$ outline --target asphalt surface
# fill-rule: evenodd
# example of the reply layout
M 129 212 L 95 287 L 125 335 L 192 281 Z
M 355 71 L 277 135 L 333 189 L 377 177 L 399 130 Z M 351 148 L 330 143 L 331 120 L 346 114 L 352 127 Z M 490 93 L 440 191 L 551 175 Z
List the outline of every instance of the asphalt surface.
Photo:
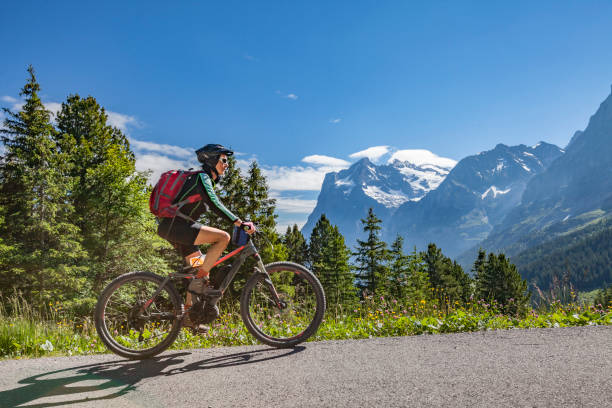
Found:
M 550 329 L 517 330 L 308 343 L 294 349 L 277 350 L 262 346 L 219 348 L 167 352 L 154 359 L 143 361 L 129 361 L 110 355 L 0 361 L 0 407 L 45 407 L 64 406 L 87 407 L 368 407 L 470 406 L 483 407 L 612 407 L 612 326 Z

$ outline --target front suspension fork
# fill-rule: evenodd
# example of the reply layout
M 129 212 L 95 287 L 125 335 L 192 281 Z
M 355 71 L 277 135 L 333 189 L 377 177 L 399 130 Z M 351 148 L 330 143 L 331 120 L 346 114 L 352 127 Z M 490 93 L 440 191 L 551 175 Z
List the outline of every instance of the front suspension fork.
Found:
M 279 309 L 282 310 L 286 307 L 286 303 L 281 300 L 267 271 L 260 257 L 258 257 L 259 268 L 256 268 L 258 273 L 264 275 L 264 281 L 271 293 L 274 301 Z

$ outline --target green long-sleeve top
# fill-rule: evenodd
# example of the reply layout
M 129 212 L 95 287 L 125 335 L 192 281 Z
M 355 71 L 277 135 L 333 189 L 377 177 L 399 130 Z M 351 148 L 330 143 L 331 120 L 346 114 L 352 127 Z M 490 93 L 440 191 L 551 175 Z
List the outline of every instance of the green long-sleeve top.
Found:
M 179 211 L 196 221 L 204 212 L 212 211 L 219 216 L 226 219 L 231 223 L 235 222 L 239 218 L 223 205 L 214 190 L 215 184 L 210 174 L 204 171 L 189 176 L 174 202 L 179 202 L 192 195 L 199 194 L 203 199 L 192 203 L 184 205 Z

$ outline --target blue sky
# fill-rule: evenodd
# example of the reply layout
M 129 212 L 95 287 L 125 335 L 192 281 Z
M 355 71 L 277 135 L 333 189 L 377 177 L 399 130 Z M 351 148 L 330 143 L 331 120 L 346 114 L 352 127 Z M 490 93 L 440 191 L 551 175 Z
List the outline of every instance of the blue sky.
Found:
M 454 160 L 492 148 L 498 143 L 532 145 L 541 140 L 565 146 L 575 130 L 584 129 L 590 117 L 609 93 L 612 82 L 612 1 L 543 1 L 533 2 L 449 1 L 415 2 L 411 1 L 211 2 L 198 1 L 166 2 L 72 2 L 14 1 L 2 6 L 0 32 L 3 43 L 0 70 L 0 105 L 11 108 L 19 105 L 18 91 L 25 81 L 27 64 L 33 64 L 42 86 L 43 100 L 52 110 L 70 94 L 93 95 L 111 114 L 112 122 L 126 131 L 137 154 L 139 168 L 152 168 L 156 171 L 189 164 L 193 150 L 207 143 L 223 143 L 237 150 L 244 165 L 254 157 L 265 170 L 278 203 L 281 227 L 291 222 L 304 223 L 315 202 L 324 172 L 344 168 L 365 154 L 354 154 L 378 146 L 388 146 L 377 160 L 384 161 L 396 150 L 423 149 Z

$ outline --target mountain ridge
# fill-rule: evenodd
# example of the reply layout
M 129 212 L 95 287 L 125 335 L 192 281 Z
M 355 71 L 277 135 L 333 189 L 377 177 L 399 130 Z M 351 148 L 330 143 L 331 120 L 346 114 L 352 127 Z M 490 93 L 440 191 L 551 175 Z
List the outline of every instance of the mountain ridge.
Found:
M 517 254 L 532 245 L 544 242 L 566 232 L 612 216 L 612 92 L 600 105 L 596 112 L 591 116 L 588 124 L 584 131 L 576 132 L 567 147 L 565 154 L 556 159 L 545 171 L 531 179 L 524 192 L 520 205 L 510 211 L 505 218 L 480 245 L 488 250 L 505 252 L 510 256 Z M 474 247 L 460 257 L 462 263 L 474 254 Z

